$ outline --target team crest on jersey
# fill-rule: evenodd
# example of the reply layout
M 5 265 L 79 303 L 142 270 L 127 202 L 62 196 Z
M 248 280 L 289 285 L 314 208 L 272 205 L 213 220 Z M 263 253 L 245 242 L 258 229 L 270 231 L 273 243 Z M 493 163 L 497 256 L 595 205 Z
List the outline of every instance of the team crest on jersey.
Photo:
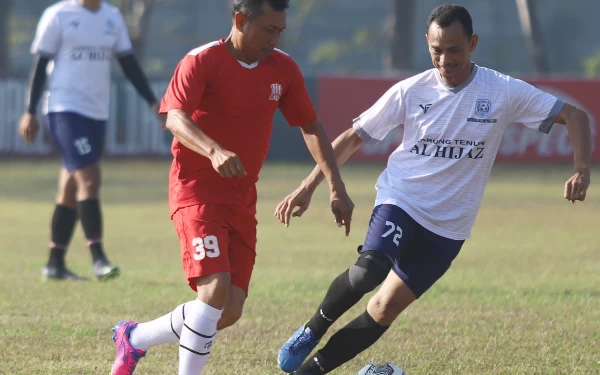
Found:
M 278 101 L 280 100 L 282 93 L 282 85 L 277 83 L 273 84 L 271 84 L 271 94 L 269 100 Z
M 105 35 L 111 35 L 116 33 L 115 28 L 116 25 L 115 24 L 112 20 L 107 20 L 106 25 Z
M 488 117 L 492 110 L 491 107 L 491 101 L 487 99 L 478 99 L 476 102 L 476 108 L 475 113 L 481 118 L 483 118 Z

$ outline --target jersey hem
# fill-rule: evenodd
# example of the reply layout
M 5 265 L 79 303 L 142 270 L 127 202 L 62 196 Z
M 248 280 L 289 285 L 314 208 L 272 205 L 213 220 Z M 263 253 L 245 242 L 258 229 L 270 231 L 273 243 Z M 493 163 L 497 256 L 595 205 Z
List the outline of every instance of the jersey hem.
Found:
M 375 206 L 383 204 L 391 204 L 398 207 L 403 210 L 414 220 L 420 225 L 426 229 L 442 237 L 449 239 L 458 241 L 462 241 L 467 240 L 470 236 L 470 231 L 467 233 L 462 233 L 451 232 L 438 227 L 432 224 L 418 214 L 408 205 L 398 201 L 398 199 L 393 199 L 395 203 L 385 203 L 385 199 L 382 203 L 377 200 Z
M 99 121 L 107 121 L 109 120 L 109 116 L 104 117 L 100 117 L 95 115 L 90 115 L 88 112 L 63 107 L 59 108 L 61 109 L 56 109 L 48 108 L 48 110 L 44 112 L 46 113 L 44 114 L 57 113 L 74 113 L 83 117 L 85 117 L 92 120 Z
M 218 204 L 230 206 L 234 207 L 243 208 L 244 206 L 242 205 L 216 199 L 217 200 L 205 200 L 191 199 L 187 199 L 187 200 L 169 204 L 170 208 L 169 207 L 171 219 L 175 213 L 179 210 L 184 208 L 198 205 L 211 204 Z M 254 210 L 248 210 L 255 213 L 257 207 L 254 207 Z

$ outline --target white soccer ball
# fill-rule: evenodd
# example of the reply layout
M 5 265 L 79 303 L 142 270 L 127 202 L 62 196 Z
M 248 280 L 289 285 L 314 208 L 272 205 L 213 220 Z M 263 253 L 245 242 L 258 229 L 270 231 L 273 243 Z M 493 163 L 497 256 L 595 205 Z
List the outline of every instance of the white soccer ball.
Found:
M 359 371 L 357 375 L 406 375 L 404 371 L 397 366 L 393 364 L 389 363 L 384 363 L 380 364 L 369 364 L 364 367 Z

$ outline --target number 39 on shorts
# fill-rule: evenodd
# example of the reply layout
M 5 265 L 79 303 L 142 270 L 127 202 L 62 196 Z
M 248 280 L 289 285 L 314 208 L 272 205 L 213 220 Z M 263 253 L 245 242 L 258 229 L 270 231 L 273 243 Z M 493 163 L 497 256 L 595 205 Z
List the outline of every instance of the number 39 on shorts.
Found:
M 197 237 L 192 240 L 192 244 L 195 248 L 196 253 L 193 255 L 194 259 L 198 261 L 204 259 L 205 257 L 214 258 L 219 257 L 220 253 L 217 237 L 213 235 L 208 235 L 203 238 Z

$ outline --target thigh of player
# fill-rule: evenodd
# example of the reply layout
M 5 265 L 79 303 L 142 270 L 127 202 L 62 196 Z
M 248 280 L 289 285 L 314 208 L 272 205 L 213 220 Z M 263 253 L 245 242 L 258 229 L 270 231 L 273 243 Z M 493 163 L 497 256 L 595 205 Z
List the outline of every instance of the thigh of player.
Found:
M 411 246 L 410 256 L 399 258 L 394 270 L 397 274 L 413 292 L 418 299 L 421 296 L 443 276 L 450 267 L 453 261 L 461 250 L 464 240 L 454 240 L 440 236 L 432 232 L 417 224 L 414 237 Z
M 242 208 L 236 211 L 235 219 L 232 223 L 232 230 L 230 238 L 229 249 L 229 261 L 231 266 L 232 284 L 240 288 L 245 291 L 247 296 L 256 256 L 257 230 L 257 221 L 254 214 L 246 209 Z
M 70 172 L 81 169 L 98 163 L 102 155 L 105 141 L 106 121 L 94 120 L 78 114 L 70 112 L 53 112 L 48 114 L 48 126 L 51 135 L 62 156 L 65 168 Z
M 229 206 L 220 204 L 204 204 L 181 208 L 173 214 L 173 220 L 180 242 L 183 269 L 189 285 L 193 290 L 197 292 L 196 278 L 224 272 L 231 273 L 229 250 L 230 246 L 230 232 L 229 221 L 233 213 Z
M 373 210 L 364 244 L 359 249 L 359 254 L 368 251 L 376 251 L 385 253 L 391 259 L 396 263 L 400 258 L 409 255 L 410 247 L 414 234 L 416 224 L 412 218 L 403 210 L 395 205 L 384 204 L 375 207 Z

